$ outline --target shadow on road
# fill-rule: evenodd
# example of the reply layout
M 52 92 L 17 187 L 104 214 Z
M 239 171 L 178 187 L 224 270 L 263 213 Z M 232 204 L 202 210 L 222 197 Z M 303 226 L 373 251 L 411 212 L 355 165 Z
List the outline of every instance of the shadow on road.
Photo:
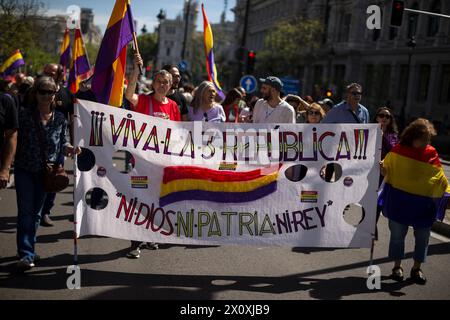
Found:
M 91 299 L 187 299 L 214 299 L 217 292 L 233 291 L 256 292 L 274 294 L 290 293 L 300 291 L 308 291 L 311 297 L 317 299 L 329 299 L 338 300 L 349 296 L 373 292 L 366 287 L 366 277 L 348 277 L 328 279 L 321 279 L 316 276 L 342 271 L 367 267 L 369 262 L 365 261 L 356 263 L 280 277 L 204 275 L 140 274 L 115 271 L 106 271 L 85 269 L 81 268 L 81 287 L 100 287 L 121 286 L 87 297 Z M 58 290 L 65 289 L 68 276 L 66 269 L 60 267 L 71 265 L 73 257 L 69 254 L 63 254 L 41 260 L 39 266 L 56 268 L 51 270 L 41 270 L 37 268 L 25 274 L 16 274 L 14 270 L 15 262 L 11 263 L 10 258 L 1 258 L 0 263 L 5 265 L 0 265 L 0 272 L 10 274 L 0 276 L 0 287 L 36 290 Z M 125 248 L 108 254 L 98 255 L 79 255 L 79 265 L 115 260 L 123 258 L 129 248 Z M 395 297 L 407 295 L 401 289 L 414 284 L 410 279 L 399 283 L 395 282 L 386 276 L 382 276 L 381 292 L 386 292 Z M 429 246 L 429 255 L 450 254 L 450 243 L 441 243 Z M 387 258 L 373 260 L 374 265 L 390 262 Z M 412 258 L 412 253 L 407 253 L 406 259 Z

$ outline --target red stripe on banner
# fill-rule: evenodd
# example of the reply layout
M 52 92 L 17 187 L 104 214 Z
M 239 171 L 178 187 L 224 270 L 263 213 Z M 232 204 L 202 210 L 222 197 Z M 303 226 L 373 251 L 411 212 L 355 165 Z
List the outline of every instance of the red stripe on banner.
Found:
M 247 172 L 238 172 L 220 171 L 198 167 L 186 166 L 165 167 L 164 170 L 163 183 L 165 184 L 175 180 L 190 179 L 202 180 L 218 182 L 234 182 L 254 180 L 275 172 L 282 166 L 274 166 L 269 168 L 259 169 Z

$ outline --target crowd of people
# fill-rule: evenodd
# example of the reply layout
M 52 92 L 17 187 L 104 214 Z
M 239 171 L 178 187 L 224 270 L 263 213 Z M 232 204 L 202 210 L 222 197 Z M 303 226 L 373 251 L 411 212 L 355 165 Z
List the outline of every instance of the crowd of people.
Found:
M 431 138 L 435 133 L 433 126 L 427 119 L 416 119 L 400 135 L 392 110 L 382 105 L 371 119 L 367 108 L 361 104 L 362 86 L 354 82 L 347 86 L 345 100 L 335 105 L 329 98 L 314 102 L 310 97 L 304 99 L 297 95 L 282 95 L 283 83 L 279 78 L 272 76 L 261 79 L 260 96 L 247 97 L 244 89 L 240 86 L 229 90 L 224 100 L 220 99 L 213 82 L 204 81 L 196 87 L 189 85 L 180 88 L 180 71 L 177 66 L 168 65 L 153 74 L 150 93 L 143 93 L 138 84 L 143 61 L 137 53 L 134 59 L 134 68 L 128 78 L 122 108 L 173 121 L 192 121 L 246 123 L 308 123 L 312 124 L 327 123 L 379 123 L 382 133 L 382 145 L 379 187 L 383 187 L 382 181 L 393 181 L 400 170 L 390 155 L 399 145 L 410 154 L 425 161 L 435 161 L 438 156 L 435 149 L 430 144 Z M 42 186 L 42 166 L 48 162 L 64 165 L 65 157 L 80 153 L 82 149 L 73 147 L 73 126 L 74 104 L 77 99 L 96 101 L 95 95 L 90 88 L 90 78 L 83 81 L 77 94 L 73 95 L 63 84 L 64 74 L 62 66 L 55 64 L 47 64 L 39 77 L 33 78 L 20 73 L 16 74 L 14 82 L 2 82 L 0 89 L 0 188 L 7 187 L 10 177 L 10 169 L 14 163 L 14 170 L 18 209 L 17 240 L 18 267 L 23 270 L 31 269 L 40 257 L 35 253 L 36 233 L 38 225 L 52 227 L 51 212 L 57 194 L 45 192 Z M 391 277 L 398 281 L 404 280 L 401 261 L 404 257 L 404 241 L 409 226 L 413 225 L 416 243 L 411 277 L 416 283 L 425 284 L 426 279 L 420 265 L 425 261 L 431 225 L 436 216 L 437 208 L 433 201 L 423 197 L 421 205 L 411 208 L 414 212 L 392 212 L 396 198 L 388 195 L 390 190 L 385 188 L 377 212 L 377 222 L 381 212 L 388 217 L 391 234 L 388 256 L 395 261 Z M 132 241 L 127 258 L 139 258 L 142 248 L 158 249 L 158 244 Z M 430 179 L 439 185 L 441 194 L 434 194 L 442 197 L 448 186 L 445 176 L 441 176 L 439 181 Z M 403 216 L 412 214 L 427 222 L 418 224 Z M 407 178 L 410 184 L 419 188 L 412 172 Z

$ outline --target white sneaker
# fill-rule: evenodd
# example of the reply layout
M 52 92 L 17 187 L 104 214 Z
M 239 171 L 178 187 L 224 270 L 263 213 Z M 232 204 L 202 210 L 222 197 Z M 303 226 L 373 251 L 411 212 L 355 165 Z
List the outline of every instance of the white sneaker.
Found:
M 126 257 L 132 259 L 138 259 L 140 256 L 140 249 L 139 247 L 135 249 L 130 251 L 131 252 L 127 253 Z
M 26 258 L 22 258 L 22 259 L 18 261 L 17 266 L 17 268 L 23 271 L 29 270 L 33 268 L 35 266 L 33 262 Z

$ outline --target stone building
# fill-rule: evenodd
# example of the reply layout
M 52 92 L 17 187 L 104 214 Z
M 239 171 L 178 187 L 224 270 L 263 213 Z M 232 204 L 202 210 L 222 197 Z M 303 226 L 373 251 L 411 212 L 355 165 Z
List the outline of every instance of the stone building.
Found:
M 323 21 L 326 29 L 326 37 L 317 40 L 323 43 L 317 59 L 305 62 L 300 69 L 301 95 L 313 94 L 315 85 L 319 85 L 323 89 L 332 87 L 336 100 L 342 99 L 344 86 L 352 81 L 363 84 L 363 103 L 373 112 L 377 107 L 388 104 L 399 115 L 404 111 L 406 117 L 426 116 L 435 120 L 448 121 L 450 110 L 450 19 L 433 17 L 428 15 L 405 12 L 402 26 L 398 28 L 389 26 L 392 1 L 387 0 L 251 0 L 245 45 L 247 49 L 258 51 L 264 49 L 264 38 L 278 21 L 298 15 Z M 406 8 L 450 14 L 450 1 L 440 0 L 406 0 Z M 369 16 L 366 12 L 368 5 L 379 5 L 382 10 L 382 30 L 369 30 L 365 24 Z M 244 23 L 246 0 L 238 0 L 234 9 L 237 25 L 237 39 L 242 37 Z M 413 35 L 415 39 L 415 47 L 408 46 Z M 281 76 L 289 76 L 289 70 L 287 65 L 286 74 Z

